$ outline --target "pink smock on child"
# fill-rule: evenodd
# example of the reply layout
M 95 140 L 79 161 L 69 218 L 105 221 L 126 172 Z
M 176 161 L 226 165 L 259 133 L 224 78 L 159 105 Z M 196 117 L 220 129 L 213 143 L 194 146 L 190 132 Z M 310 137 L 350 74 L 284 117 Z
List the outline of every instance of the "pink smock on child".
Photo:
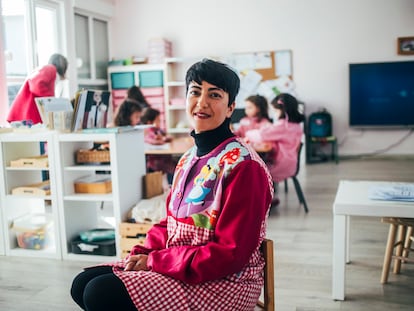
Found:
M 303 135 L 303 129 L 300 123 L 287 122 L 285 119 L 280 119 L 277 124 L 273 124 L 258 130 L 251 130 L 246 133 L 246 137 L 251 143 L 272 142 L 272 150 L 266 162 L 273 179 L 275 182 L 279 182 L 295 174 L 298 160 L 298 148 Z

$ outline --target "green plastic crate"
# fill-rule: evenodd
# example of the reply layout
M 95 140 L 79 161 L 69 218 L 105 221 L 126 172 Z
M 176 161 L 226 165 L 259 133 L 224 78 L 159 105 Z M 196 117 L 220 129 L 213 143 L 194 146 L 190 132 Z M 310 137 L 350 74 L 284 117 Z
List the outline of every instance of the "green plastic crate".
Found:
M 140 87 L 159 87 L 163 86 L 163 71 L 141 71 L 143 72 L 139 72 L 139 75 Z
M 111 77 L 112 89 L 126 89 L 134 85 L 135 85 L 134 72 L 121 72 L 117 73 L 111 73 Z

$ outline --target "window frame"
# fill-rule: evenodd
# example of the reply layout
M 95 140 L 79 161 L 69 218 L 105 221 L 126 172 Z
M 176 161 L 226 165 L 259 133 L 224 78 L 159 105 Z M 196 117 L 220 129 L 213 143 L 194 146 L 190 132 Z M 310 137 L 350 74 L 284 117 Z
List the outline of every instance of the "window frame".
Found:
M 58 28 L 56 37 L 57 51 L 65 55 L 66 46 L 64 38 L 64 17 L 63 0 L 24 0 L 25 13 L 24 18 L 25 38 L 24 38 L 27 49 L 25 57 L 26 61 L 26 72 L 25 76 L 15 75 L 10 75 L 6 73 L 6 79 L 7 83 L 23 83 L 28 75 L 36 68 L 42 64 L 39 63 L 39 59 L 37 43 L 37 39 L 39 36 L 37 32 L 36 13 L 36 7 L 51 9 L 55 11 L 55 20 Z
M 77 14 L 87 18 L 88 31 L 89 43 L 90 73 L 91 78 L 81 78 L 77 77 L 78 86 L 89 86 L 104 87 L 108 85 L 108 78 L 106 77 L 105 79 L 96 77 L 96 59 L 95 54 L 96 48 L 95 43 L 94 20 L 98 20 L 106 23 L 106 29 L 108 58 L 110 54 L 110 44 L 109 40 L 110 26 L 110 17 L 107 17 L 98 13 L 91 12 L 80 8 L 75 7 L 73 19 L 75 20 L 75 15 Z M 75 45 L 76 43 L 76 37 L 75 39 Z

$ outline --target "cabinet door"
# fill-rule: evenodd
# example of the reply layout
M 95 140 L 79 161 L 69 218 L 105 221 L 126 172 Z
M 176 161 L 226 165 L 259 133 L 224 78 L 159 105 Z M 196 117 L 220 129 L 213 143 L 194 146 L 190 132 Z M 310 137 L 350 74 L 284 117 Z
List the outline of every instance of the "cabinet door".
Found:
M 54 168 L 55 162 L 53 147 L 54 141 L 54 135 L 50 132 L 43 133 L 14 133 L 1 135 L 1 166 L 3 170 L 1 188 L 1 198 L 4 238 L 4 250 L 6 255 L 61 258 L 57 200 L 57 191 L 56 176 Z M 46 154 L 41 156 L 45 148 Z
M 62 251 L 64 259 L 76 259 L 97 261 L 112 260 L 116 257 L 120 257 L 118 226 L 122 221 L 126 221 L 128 212 L 142 198 L 142 178 L 145 173 L 145 161 L 143 147 L 143 130 L 138 130 L 116 134 L 63 134 L 59 135 L 57 150 L 60 165 L 59 172 L 59 180 L 62 232 Z M 95 229 L 115 229 L 115 246 L 104 245 L 100 248 L 96 248 L 86 245 L 80 245 L 79 238 L 80 232 Z M 104 142 L 109 149 L 110 158 L 108 163 L 76 163 L 76 152 L 81 149 L 86 150 L 91 149 L 96 142 Z M 93 182 L 89 183 L 88 193 L 78 193 L 74 186 L 78 179 L 87 177 L 97 178 L 104 177 L 109 177 L 111 181 L 111 190 L 106 189 L 102 194 L 102 188 L 94 188 L 98 183 Z

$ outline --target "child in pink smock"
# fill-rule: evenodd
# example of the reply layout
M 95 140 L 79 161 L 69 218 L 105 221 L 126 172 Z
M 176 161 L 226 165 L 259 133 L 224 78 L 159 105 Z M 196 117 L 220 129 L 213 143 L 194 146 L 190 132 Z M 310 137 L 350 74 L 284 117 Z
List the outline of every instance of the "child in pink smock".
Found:
M 238 136 L 244 138 L 247 131 L 254 129 L 259 129 L 263 127 L 271 124 L 270 119 L 268 113 L 268 105 L 267 100 L 264 96 L 258 95 L 252 95 L 245 99 L 245 111 L 246 117 L 242 118 L 240 121 L 238 129 L 233 132 Z
M 166 134 L 167 133 L 160 128 L 160 111 L 149 107 L 144 109 L 143 114 L 141 117 L 141 123 L 148 125 L 154 125 L 152 127 L 145 129 L 144 134 L 144 143 L 152 145 L 162 145 L 171 141 L 172 137 Z M 171 155 L 146 155 L 147 172 L 161 171 L 167 174 L 169 180 L 170 182 L 176 165 L 176 161 L 174 159 Z
M 271 105 L 275 110 L 276 123 L 261 129 L 246 131 L 246 139 L 251 143 L 271 142 L 272 146 L 272 150 L 266 155 L 266 163 L 272 176 L 274 182 L 277 183 L 295 174 L 297 165 L 298 148 L 300 144 L 303 134 L 303 129 L 301 124 L 304 120 L 304 115 L 298 111 L 298 103 L 295 97 L 286 93 L 282 93 L 272 100 Z

